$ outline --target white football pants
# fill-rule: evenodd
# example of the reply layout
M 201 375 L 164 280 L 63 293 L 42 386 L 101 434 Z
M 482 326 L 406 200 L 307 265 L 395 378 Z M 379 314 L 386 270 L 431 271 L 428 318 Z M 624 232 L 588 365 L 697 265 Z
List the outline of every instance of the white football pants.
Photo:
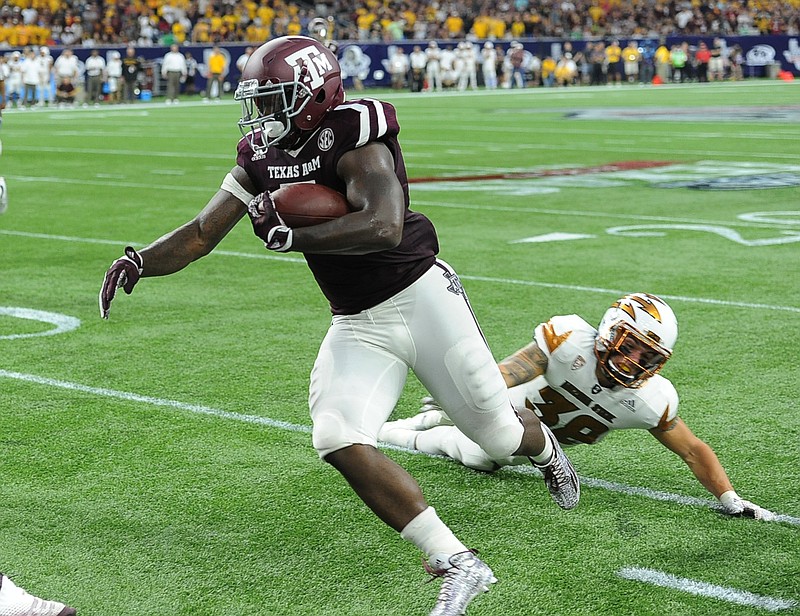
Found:
M 385 302 L 355 315 L 335 315 L 323 341 L 311 375 L 309 402 L 313 424 L 313 443 L 321 457 L 353 444 L 377 445 L 378 432 L 393 410 L 402 392 L 410 368 L 461 431 L 494 458 L 503 458 L 518 450 L 524 430 L 511 404 L 503 378 L 487 345 L 457 276 L 445 262 L 438 261 L 418 281 Z

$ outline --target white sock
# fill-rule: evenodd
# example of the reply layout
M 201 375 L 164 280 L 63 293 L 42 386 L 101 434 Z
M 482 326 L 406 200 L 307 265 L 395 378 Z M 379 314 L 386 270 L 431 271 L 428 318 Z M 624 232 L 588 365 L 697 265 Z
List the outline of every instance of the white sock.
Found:
M 553 446 L 550 439 L 544 430 L 543 425 L 540 423 L 539 425 L 543 435 L 545 444 L 543 451 L 536 455 L 530 456 L 533 461 L 539 464 L 547 464 L 550 462 L 554 452 Z
M 416 545 L 426 556 L 434 569 L 440 569 L 449 567 L 449 556 L 460 552 L 469 551 L 467 547 L 457 539 L 453 532 L 440 520 L 434 508 L 429 506 L 408 523 L 402 530 L 400 534 L 402 538 Z

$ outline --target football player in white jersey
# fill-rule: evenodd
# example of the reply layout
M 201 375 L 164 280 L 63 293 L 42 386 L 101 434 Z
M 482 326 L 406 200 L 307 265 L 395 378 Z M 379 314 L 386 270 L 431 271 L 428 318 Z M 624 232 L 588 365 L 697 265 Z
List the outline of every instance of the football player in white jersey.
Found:
M 514 405 L 522 417 L 533 412 L 549 427 L 562 445 L 592 444 L 599 442 L 611 430 L 633 428 L 648 430 L 659 442 L 682 458 L 703 486 L 719 500 L 723 513 L 758 519 L 773 519 L 773 513 L 739 497 L 712 448 L 694 434 L 678 415 L 678 395 L 672 383 L 658 373 L 672 353 L 677 336 L 677 321 L 669 305 L 657 296 L 636 292 L 617 300 L 605 313 L 597 329 L 577 315 L 555 316 L 535 328 L 534 341 L 499 363 Z M 380 441 L 432 454 L 448 456 L 473 469 L 492 472 L 503 466 L 528 463 L 525 458 L 516 457 L 499 459 L 491 457 L 454 427 L 432 398 L 425 398 L 421 412 L 416 416 L 386 423 L 379 434 Z

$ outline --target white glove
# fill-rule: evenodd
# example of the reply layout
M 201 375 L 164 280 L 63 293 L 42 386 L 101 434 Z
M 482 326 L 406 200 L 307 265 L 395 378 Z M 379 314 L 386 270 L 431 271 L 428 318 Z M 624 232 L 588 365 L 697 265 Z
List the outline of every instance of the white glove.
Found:
M 722 505 L 722 509 L 725 514 L 737 517 L 745 517 L 760 520 L 771 521 L 775 519 L 775 513 L 760 507 L 749 501 L 742 499 L 735 491 L 731 490 L 724 493 L 718 498 Z

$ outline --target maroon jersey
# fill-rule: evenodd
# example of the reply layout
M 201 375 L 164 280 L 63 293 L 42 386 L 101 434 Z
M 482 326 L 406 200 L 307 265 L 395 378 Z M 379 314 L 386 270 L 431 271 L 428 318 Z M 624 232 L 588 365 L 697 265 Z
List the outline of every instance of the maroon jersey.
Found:
M 393 155 L 396 174 L 403 188 L 405 207 L 405 215 L 402 242 L 393 249 L 361 255 L 304 254 L 307 263 L 328 301 L 334 314 L 354 314 L 383 302 L 414 282 L 432 266 L 439 248 L 435 228 L 426 217 L 409 209 L 409 193 L 407 176 L 398 137 L 400 128 L 393 105 L 372 99 L 361 99 L 341 104 L 327 114 L 323 121 L 304 143 L 294 150 L 281 150 L 272 146 L 265 153 L 255 154 L 244 138 L 239 142 L 237 162 L 247 173 L 256 188 L 256 192 L 274 191 L 287 184 L 306 182 L 321 183 L 344 194 L 346 185 L 335 173 L 339 160 L 346 152 L 376 141 L 385 144 Z

